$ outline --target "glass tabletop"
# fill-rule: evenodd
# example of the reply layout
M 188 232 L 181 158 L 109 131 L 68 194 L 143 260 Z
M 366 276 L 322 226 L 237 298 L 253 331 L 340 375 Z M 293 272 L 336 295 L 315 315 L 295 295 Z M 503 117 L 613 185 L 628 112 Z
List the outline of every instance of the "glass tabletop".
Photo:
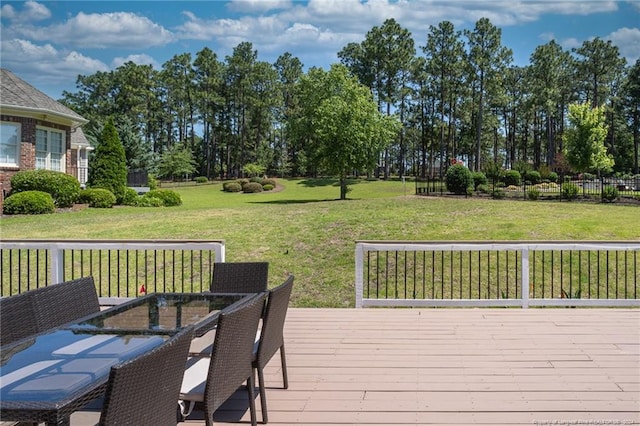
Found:
M 35 412 L 47 417 L 51 413 L 68 414 L 88 396 L 100 391 L 106 384 L 111 367 L 149 351 L 160 345 L 183 327 L 195 325 L 195 334 L 202 334 L 215 327 L 220 311 L 242 303 L 243 299 L 253 294 L 177 293 L 154 293 L 124 303 L 81 319 L 74 323 L 3 346 L 0 352 L 0 408 L 4 417 L 15 420 L 32 419 Z
M 90 330 L 95 333 L 124 333 L 155 334 L 175 333 L 183 327 L 196 324 L 195 334 L 200 334 L 215 326 L 218 313 L 223 309 L 240 302 L 249 295 L 245 294 L 187 293 L 156 293 L 130 301 L 86 318 L 70 326 L 71 330 Z

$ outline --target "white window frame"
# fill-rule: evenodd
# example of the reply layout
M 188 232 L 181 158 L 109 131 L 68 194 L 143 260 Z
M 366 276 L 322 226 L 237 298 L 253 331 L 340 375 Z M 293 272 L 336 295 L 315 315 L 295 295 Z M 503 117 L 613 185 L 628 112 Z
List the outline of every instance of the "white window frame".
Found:
M 66 171 L 66 132 L 62 130 L 38 126 L 36 129 L 36 149 L 35 168 L 49 170 L 64 172 Z M 52 144 L 52 135 L 57 133 L 60 137 L 60 152 L 54 151 Z M 43 148 L 39 143 L 39 136 L 40 132 L 45 132 L 45 145 Z M 59 159 L 55 157 L 59 155 Z M 55 165 L 57 161 L 59 164 Z
M 22 133 L 22 129 L 21 124 L 16 122 L 2 121 L 0 124 L 3 126 L 12 126 L 17 129 L 16 134 L 17 132 L 15 144 L 16 148 L 15 162 L 8 162 L 4 155 L 0 156 L 0 167 L 20 167 L 20 158 L 21 150 L 20 152 L 21 145 Z

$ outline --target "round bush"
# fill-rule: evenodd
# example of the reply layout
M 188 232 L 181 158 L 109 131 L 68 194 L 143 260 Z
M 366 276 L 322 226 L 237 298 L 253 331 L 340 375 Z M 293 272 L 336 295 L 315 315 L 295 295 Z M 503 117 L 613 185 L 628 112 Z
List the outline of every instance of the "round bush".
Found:
M 527 193 L 527 197 L 528 199 L 533 201 L 538 200 L 541 194 L 540 190 L 536 187 L 529 189 Z
M 24 170 L 16 173 L 11 179 L 12 192 L 16 193 L 27 191 L 40 191 L 49 193 L 52 197 L 56 206 L 61 207 L 71 207 L 76 201 L 81 188 L 78 180 L 73 176 L 60 172 L 48 170 Z
M 538 171 L 532 170 L 525 172 L 525 180 L 531 182 L 529 183 L 534 185 L 537 184 L 541 182 L 541 175 Z
M 242 187 L 243 192 L 248 193 L 258 193 L 263 191 L 263 188 L 261 184 L 257 182 L 251 182 L 244 184 Z
M 562 184 L 561 191 L 562 197 L 567 199 L 570 200 L 576 199 L 579 191 L 579 190 L 578 186 L 572 183 L 568 182 Z
M 249 182 L 263 184 L 263 179 L 259 177 L 251 177 L 249 180 Z
M 602 197 L 602 202 L 608 203 L 612 203 L 615 202 L 619 195 L 619 192 L 617 188 L 612 186 L 605 186 L 602 190 L 601 199 Z
M 223 183 L 223 190 L 226 192 L 241 192 L 242 190 L 242 186 L 239 182 L 235 181 L 230 181 L 232 182 L 227 182 Z
M 267 179 L 263 179 L 261 183 L 263 186 L 264 187 L 266 185 L 270 185 L 275 188 L 276 187 L 276 183 L 275 179 L 265 178 Z
M 128 187 L 124 189 L 124 194 L 121 201 L 121 205 L 132 206 L 136 206 L 138 202 L 139 197 L 140 198 L 138 194 L 133 188 Z
M 493 199 L 504 199 L 506 196 L 506 192 L 502 189 L 494 189 L 491 195 Z
M 270 184 L 263 184 L 262 187 L 263 185 L 263 190 L 265 191 L 269 191 L 273 190 L 274 186 Z
M 89 188 L 81 191 L 79 197 L 79 201 L 83 204 L 87 204 L 93 208 L 111 208 L 116 202 L 116 197 L 110 190 L 102 188 Z
M 480 185 L 487 185 L 488 181 L 486 176 L 483 172 L 475 171 L 477 172 L 472 172 L 473 184 L 476 191 Z
M 552 182 L 556 183 L 558 180 L 558 174 L 555 172 L 550 172 L 547 177 L 550 182 Z
M 199 176 L 195 178 L 195 182 L 198 183 L 206 183 L 208 182 L 208 178 L 205 176 Z
M 55 205 L 52 197 L 49 193 L 41 191 L 25 191 L 21 192 L 15 193 L 5 199 L 3 209 L 3 214 L 45 214 L 54 213 L 55 209 Z
M 447 171 L 445 177 L 446 186 L 447 190 L 457 195 L 467 195 L 467 188 L 472 187 L 474 183 L 472 174 L 467 167 L 457 164 L 450 167 Z
M 503 179 L 503 181 L 507 187 L 512 185 L 516 186 L 520 186 L 521 184 L 521 173 L 516 170 L 509 170 L 505 172 Z
M 152 196 L 147 195 L 148 193 L 138 199 L 137 206 L 140 207 L 162 207 L 164 206 L 164 202 L 162 199 Z
M 489 191 L 489 186 L 485 184 L 480 184 L 482 185 L 478 185 L 477 190 L 479 192 L 483 193 L 488 194 L 490 190 Z
M 151 197 L 160 199 L 163 201 L 163 205 L 167 207 L 178 206 L 182 204 L 182 200 L 179 194 L 172 190 L 155 189 L 148 192 L 143 197 Z

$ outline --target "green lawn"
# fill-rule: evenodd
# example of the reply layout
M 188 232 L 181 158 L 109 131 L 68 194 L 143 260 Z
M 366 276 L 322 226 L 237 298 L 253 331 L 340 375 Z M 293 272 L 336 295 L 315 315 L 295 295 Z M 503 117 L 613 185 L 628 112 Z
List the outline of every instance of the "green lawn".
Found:
M 225 239 L 227 247 L 227 261 L 265 260 L 270 262 L 270 286 L 280 283 L 289 272 L 297 275 L 292 298 L 295 306 L 354 307 L 354 252 L 356 240 L 627 240 L 638 240 L 640 236 L 640 208 L 636 205 L 543 201 L 537 202 L 445 197 L 441 198 L 415 196 L 413 182 L 361 180 L 354 184 L 348 200 L 338 201 L 339 188 L 335 180 L 285 179 L 276 191 L 257 194 L 223 193 L 220 183 L 175 187 L 185 201 L 181 207 L 159 208 L 118 207 L 111 209 L 91 209 L 36 216 L 3 216 L 0 225 L 1 238 L 6 239 Z

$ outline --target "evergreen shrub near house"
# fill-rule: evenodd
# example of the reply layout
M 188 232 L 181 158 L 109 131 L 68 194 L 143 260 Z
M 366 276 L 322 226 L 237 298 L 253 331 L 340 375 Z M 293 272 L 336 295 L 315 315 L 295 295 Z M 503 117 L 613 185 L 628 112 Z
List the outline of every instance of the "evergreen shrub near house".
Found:
M 148 195 L 150 193 L 146 193 L 146 194 L 140 197 L 137 203 L 137 207 L 163 207 L 165 202 L 161 199 L 157 197 Z
M 619 192 L 617 188 L 613 186 L 604 186 L 602 189 L 601 198 L 603 203 L 612 203 L 616 201 L 619 195 Z
M 107 189 L 101 188 L 89 188 L 81 191 L 79 197 L 79 201 L 83 204 L 88 204 L 89 207 L 96 208 L 112 208 L 116 202 L 116 198 L 114 194 Z
M 503 180 L 504 183 L 507 187 L 512 185 L 515 186 L 520 186 L 521 184 L 521 175 L 519 171 L 515 170 L 507 170 L 504 175 Z
M 223 191 L 228 192 L 241 192 L 242 190 L 242 186 L 239 182 L 235 181 L 231 181 L 227 182 L 223 182 Z
M 8 215 L 15 214 L 45 214 L 54 213 L 55 209 L 54 201 L 50 193 L 42 191 L 32 190 L 14 193 L 4 200 L 3 213 Z
M 126 162 L 126 157 L 123 145 L 120 140 L 113 121 L 109 120 L 105 125 L 103 131 L 98 139 L 98 143 L 89 162 L 89 172 L 87 184 L 88 188 L 100 188 L 107 189 L 115 195 L 117 203 L 121 203 L 127 186 L 127 178 L 128 174 Z
M 263 188 L 261 184 L 257 182 L 251 182 L 244 184 L 242 187 L 242 191 L 246 193 L 258 193 L 263 191 Z
M 182 199 L 180 195 L 176 191 L 164 189 L 154 189 L 156 190 L 151 190 L 145 194 L 142 198 L 156 198 L 162 200 L 163 206 L 167 207 L 176 206 L 180 206 L 182 203 Z
M 466 195 L 469 187 L 473 188 L 474 181 L 472 174 L 468 168 L 461 164 L 457 164 L 451 166 L 447 171 L 445 177 L 446 187 L 449 192 L 452 192 L 457 195 Z
M 124 194 L 120 204 L 122 205 L 129 206 L 137 206 L 140 197 L 136 191 L 132 188 L 129 187 L 125 188 Z
M 50 194 L 53 199 L 56 206 L 63 208 L 72 206 L 76 201 L 81 188 L 78 180 L 73 176 L 62 172 L 47 170 L 24 170 L 16 173 L 11 179 L 12 194 L 27 191 L 41 191 Z
M 483 172 L 475 171 L 477 172 L 472 172 L 473 182 L 473 186 L 476 191 L 480 185 L 487 185 L 488 181 L 487 177 L 486 176 Z
M 547 179 L 551 182 L 557 183 L 558 179 L 558 174 L 555 172 L 549 172 Z

